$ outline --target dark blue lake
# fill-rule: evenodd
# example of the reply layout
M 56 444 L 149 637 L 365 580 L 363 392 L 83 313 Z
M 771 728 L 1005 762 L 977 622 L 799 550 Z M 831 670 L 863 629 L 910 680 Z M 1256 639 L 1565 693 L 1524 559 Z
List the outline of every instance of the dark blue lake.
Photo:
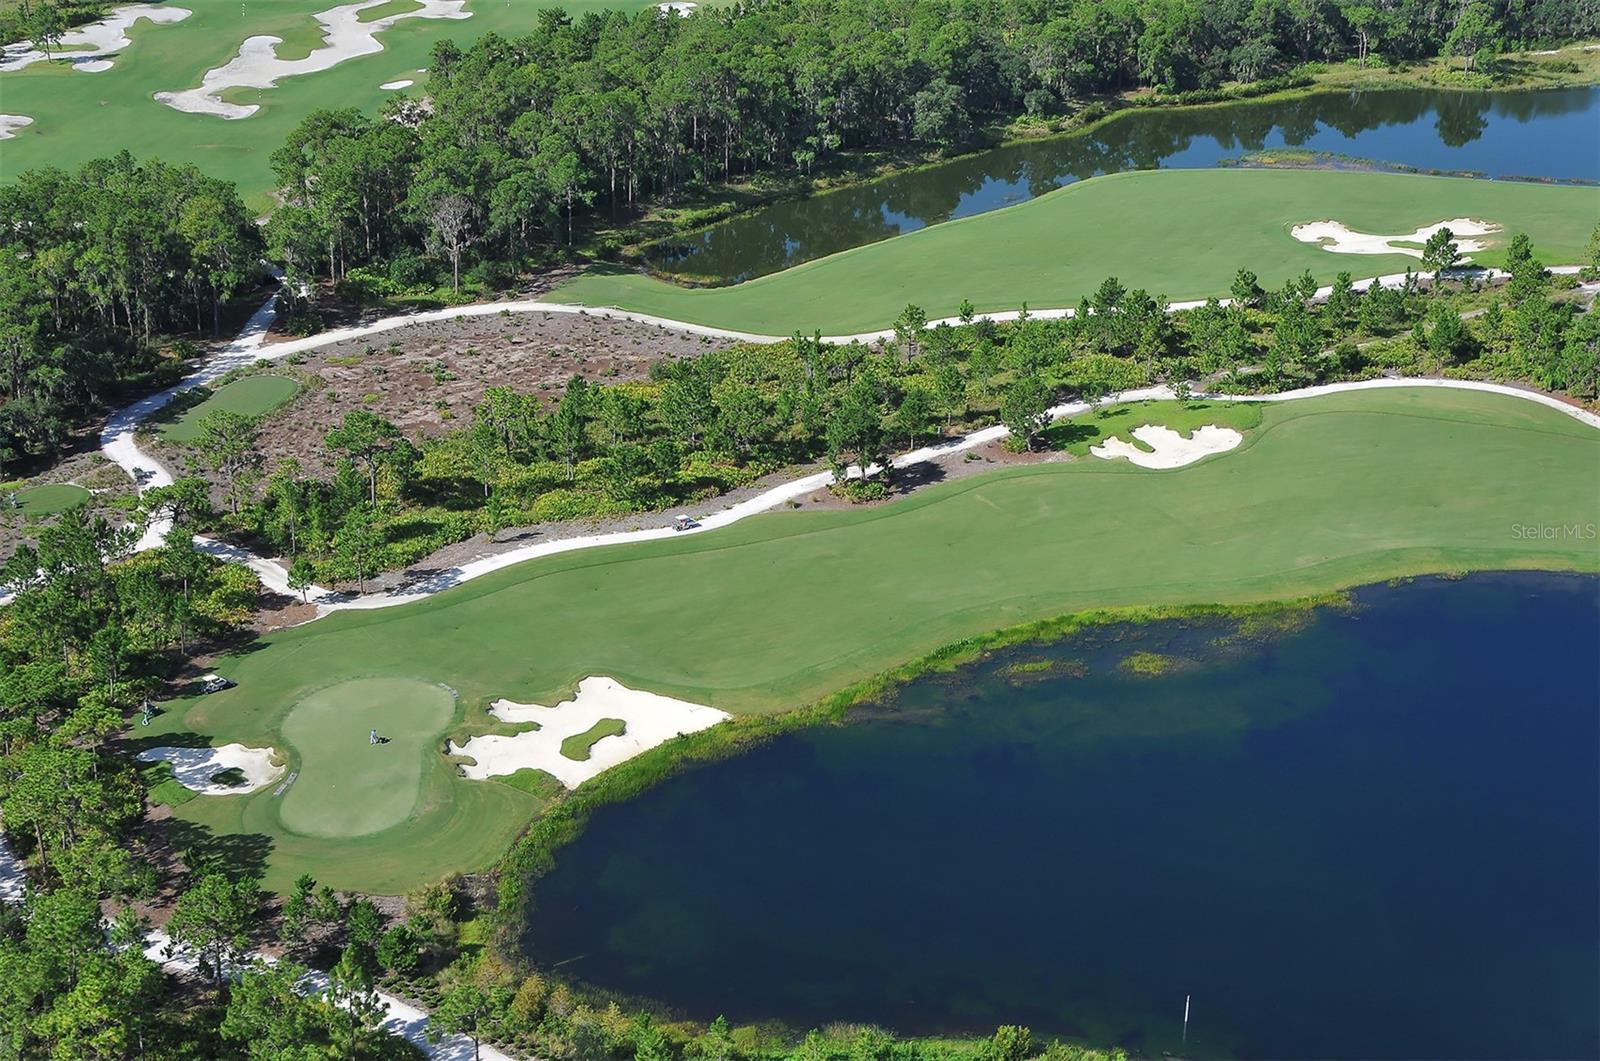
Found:
M 1003 208 L 1092 176 L 1135 169 L 1204 168 L 1263 149 L 1295 148 L 1432 170 L 1467 171 L 1493 177 L 1600 181 L 1600 87 L 1512 92 L 1409 90 L 1320 93 L 1302 98 L 1183 109 L 1131 110 L 1088 132 L 1009 145 L 918 170 L 808 198 L 771 205 L 656 247 L 650 261 L 657 267 L 689 277 L 732 282 L 779 270 L 809 260 L 949 220 Z
M 1188 1055 L 1261 1057 L 1594 1057 L 1600 1054 L 1600 578 L 1517 573 L 1359 590 L 1353 611 L 1321 610 L 1297 629 L 1268 636 L 1227 622 L 1114 628 L 1051 646 L 1013 648 L 955 674 L 919 681 L 850 724 L 791 735 L 736 759 L 692 770 L 625 804 L 604 808 L 537 887 L 526 947 L 537 960 L 604 988 L 654 998 L 690 1015 L 808 1026 L 839 1020 L 874 1022 L 903 1033 L 984 1032 L 1005 1021 L 1149 1054 L 1181 1052 L 1184 997 L 1193 995 Z M 1131 673 L 1122 662 L 1138 651 L 1176 661 L 1160 677 Z

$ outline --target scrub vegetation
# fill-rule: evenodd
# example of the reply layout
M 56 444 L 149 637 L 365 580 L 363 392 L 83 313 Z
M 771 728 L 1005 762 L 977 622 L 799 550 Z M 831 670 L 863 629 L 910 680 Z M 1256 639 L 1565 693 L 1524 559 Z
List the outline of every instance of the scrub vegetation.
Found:
M 1546 274 L 1523 237 L 1511 237 L 1503 254 L 1514 278 L 1498 289 L 1418 278 L 1400 288 L 1358 292 L 1342 272 L 1325 302 L 1312 300 L 1316 279 L 1308 273 L 1268 291 L 1250 270 L 1233 273 L 1228 308 L 1216 303 L 1169 315 L 1160 299 L 1110 278 L 1099 283 L 1074 318 L 922 329 L 927 314 L 915 305 L 901 310 L 895 339 L 879 347 L 825 345 L 803 337 L 654 362 L 647 380 L 612 384 L 573 379 L 554 406 L 545 391 L 490 388 L 462 428 L 415 440 L 373 412 L 355 410 L 324 436 L 327 474 L 309 475 L 298 460 L 260 445 L 260 423 L 243 417 L 217 418 L 180 456 L 202 480 L 182 480 L 175 491 L 196 500 L 190 517 L 207 530 L 257 543 L 298 565 L 307 582 L 364 585 L 375 573 L 420 561 L 436 549 L 479 532 L 696 505 L 785 468 L 826 460 L 834 468 L 886 462 L 889 455 L 999 420 L 1032 449 L 1056 449 L 1087 458 L 1089 447 L 1147 422 L 1186 432 L 1209 423 L 1249 432 L 1263 416 L 1260 406 L 1191 400 L 1106 407 L 1048 426 L 1045 410 L 1063 398 L 1097 401 L 1107 394 L 1162 382 L 1230 393 L 1258 393 L 1397 372 L 1522 382 L 1592 401 L 1600 362 L 1600 315 L 1585 313 Z M 882 474 L 840 489 L 851 500 L 889 497 L 897 485 Z M 381 387 L 385 357 L 374 348 L 364 357 Z M 213 494 L 231 502 L 219 513 L 206 499 Z

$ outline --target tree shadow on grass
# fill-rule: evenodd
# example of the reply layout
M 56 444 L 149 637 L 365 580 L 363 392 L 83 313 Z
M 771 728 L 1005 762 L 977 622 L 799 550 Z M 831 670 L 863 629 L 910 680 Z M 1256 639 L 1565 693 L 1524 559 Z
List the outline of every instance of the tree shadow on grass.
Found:
M 167 836 L 174 850 L 191 871 L 198 874 L 210 871 L 223 873 L 232 879 L 263 876 L 274 844 L 271 838 L 259 833 L 237 834 L 219 834 L 205 825 L 172 817 L 164 823 Z

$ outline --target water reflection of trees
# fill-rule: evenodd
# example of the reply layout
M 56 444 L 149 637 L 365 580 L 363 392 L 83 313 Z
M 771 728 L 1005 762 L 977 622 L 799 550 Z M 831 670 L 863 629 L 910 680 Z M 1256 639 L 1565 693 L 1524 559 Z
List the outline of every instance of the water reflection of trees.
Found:
M 1416 137 L 1388 138 L 1371 148 L 1384 161 L 1428 165 L 1407 149 L 1429 145 L 1424 123 L 1432 116 L 1435 142 L 1456 149 L 1481 138 L 1492 119 L 1520 123 L 1596 109 L 1596 93 L 1591 90 L 1508 93 L 1402 91 L 1324 93 L 1292 100 L 1191 109 L 1129 111 L 1088 134 L 1012 145 L 934 167 L 798 201 L 777 204 L 678 241 L 655 257 L 656 265 L 686 275 L 742 280 L 929 225 L 991 210 L 1100 174 L 1175 165 L 1191 168 L 1213 165 L 1221 159 L 1265 148 L 1276 137 L 1289 147 L 1303 147 L 1328 130 L 1350 142 L 1380 129 L 1414 127 Z M 1363 154 L 1360 144 L 1341 145 Z

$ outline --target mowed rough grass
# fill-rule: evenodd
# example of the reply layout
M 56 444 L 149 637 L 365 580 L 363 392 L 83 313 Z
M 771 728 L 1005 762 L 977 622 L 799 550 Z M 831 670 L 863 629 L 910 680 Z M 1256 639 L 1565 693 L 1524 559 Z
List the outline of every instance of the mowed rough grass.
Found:
M 559 750 L 562 756 L 575 761 L 586 761 L 590 758 L 593 746 L 600 740 L 609 736 L 618 736 L 626 733 L 626 724 L 623 720 L 613 719 L 601 719 L 592 727 L 583 733 L 574 735 L 564 739 Z
M 611 306 L 736 330 L 783 335 L 820 329 L 827 335 L 849 334 L 886 328 L 908 303 L 917 303 L 933 318 L 954 316 L 965 298 L 982 311 L 1071 307 L 1108 277 L 1176 300 L 1225 295 L 1239 267 L 1250 268 L 1270 287 L 1309 269 L 1323 284 L 1345 269 L 1360 277 L 1421 268 L 1417 259 L 1402 255 L 1339 255 L 1290 237 L 1294 224 L 1335 219 L 1363 232 L 1395 234 L 1456 217 L 1480 218 L 1505 226 L 1499 242 L 1526 231 L 1546 263 L 1576 263 L 1600 214 L 1600 188 L 1360 172 L 1218 169 L 1129 172 L 1087 180 L 1013 207 L 947 223 L 844 252 L 733 286 L 692 290 L 620 270 L 588 273 L 553 291 L 549 300 Z M 1491 265 L 1503 258 L 1503 248 L 1495 246 L 1473 258 Z
M 29 516 L 40 516 L 58 513 L 79 507 L 88 501 L 92 494 L 86 489 L 75 484 L 62 484 L 42 485 L 18 491 L 15 498 L 19 510 Z
M 288 58 L 304 57 L 322 38 L 313 14 L 339 5 L 340 0 L 279 0 L 241 5 L 230 0 L 180 0 L 193 14 L 182 22 L 161 27 L 142 20 L 128 34 L 132 44 L 117 57 L 113 69 L 93 74 L 68 69 L 65 63 L 31 65 L 22 71 L 0 74 L 5 113 L 27 115 L 36 119 L 0 150 L 0 180 L 13 179 L 24 170 L 51 165 L 67 167 L 126 148 L 138 156 L 176 163 L 192 162 L 210 175 L 235 182 L 253 209 L 269 209 L 272 178 L 268 157 L 310 111 L 331 106 L 356 108 L 373 115 L 395 93 L 379 89 L 379 84 L 408 78 L 425 85 L 432 46 L 447 38 L 464 46 L 491 30 L 508 36 L 529 32 L 542 8 L 560 5 L 576 19 L 591 11 L 644 9 L 649 0 L 470 0 L 468 20 L 405 19 L 378 36 L 384 52 L 349 60 L 324 73 L 282 80 L 276 88 L 235 90 L 230 102 L 261 105 L 255 115 L 240 120 L 181 113 L 152 98 L 155 92 L 198 86 L 205 71 L 227 64 L 247 37 L 266 34 L 283 38 L 279 54 Z M 365 22 L 392 12 L 388 5 L 366 14 Z
M 346 613 L 275 634 L 217 665 L 239 688 L 174 706 L 157 724 L 198 731 L 215 743 L 281 744 L 285 715 L 312 691 L 344 679 L 386 674 L 451 684 L 476 719 L 494 698 L 553 704 L 587 674 L 608 674 L 629 685 L 741 713 L 789 710 L 947 643 L 1008 625 L 1092 608 L 1281 599 L 1416 573 L 1486 568 L 1600 569 L 1600 543 L 1580 534 L 1538 535 L 1518 528 L 1600 524 L 1600 433 L 1553 410 L 1506 396 L 1420 388 L 1335 395 L 1268 406 L 1239 450 L 1184 468 L 1156 472 L 1093 458 L 1010 469 L 929 488 L 899 502 L 866 510 L 777 512 L 704 535 L 578 552 L 519 565 L 408 607 Z M 440 754 L 411 822 L 348 842 L 287 835 L 262 797 L 191 801 L 176 816 L 255 836 L 271 848 L 268 882 L 280 886 L 305 871 L 338 886 L 403 891 L 453 870 L 480 868 L 530 819 L 538 800 L 507 785 L 460 780 Z
M 185 411 L 178 417 L 160 428 L 161 435 L 171 441 L 185 443 L 194 441 L 200 435 L 200 421 L 211 412 L 227 411 L 249 416 L 261 416 L 289 400 L 299 389 L 298 382 L 288 377 L 269 375 L 259 375 L 236 380 L 223 386 L 203 401 Z

